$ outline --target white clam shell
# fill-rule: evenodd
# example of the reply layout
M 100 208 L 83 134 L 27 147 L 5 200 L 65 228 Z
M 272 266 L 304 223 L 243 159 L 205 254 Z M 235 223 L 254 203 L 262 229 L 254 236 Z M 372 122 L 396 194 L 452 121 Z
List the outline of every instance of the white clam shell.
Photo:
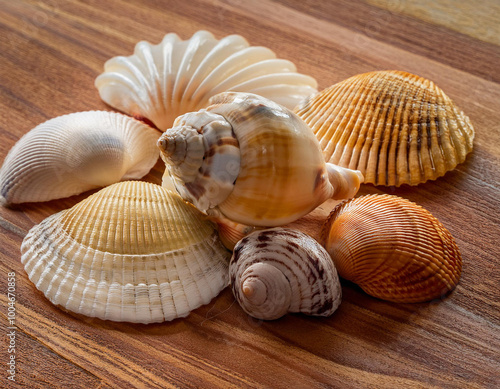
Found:
M 69 114 L 51 119 L 39 125 L 24 135 L 11 149 L 0 170 L 0 194 L 5 203 L 16 203 L 46 201 L 67 197 L 124 180 L 140 178 L 147 174 L 157 161 L 159 154 L 156 144 L 159 135 L 158 131 L 139 121 L 119 113 L 100 111 L 90 111 Z
M 297 73 L 295 65 L 290 61 L 276 58 L 275 53 L 268 48 L 251 46 L 244 38 L 238 35 L 231 35 L 218 40 L 208 31 L 198 31 L 190 39 L 183 41 L 174 33 L 167 34 L 160 44 L 153 45 L 143 40 L 137 44 L 133 55 L 114 57 L 105 63 L 104 72 L 96 78 L 95 84 L 99 91 L 101 98 L 108 104 L 131 115 L 147 118 L 163 131 L 170 127 L 176 117 L 184 113 L 197 110 L 206 106 L 210 97 L 225 91 L 249 92 L 261 95 L 292 109 L 304 98 L 316 92 L 317 83 L 312 77 Z
M 221 244 L 211 223 L 203 218 L 202 214 L 191 205 L 183 201 L 180 196 L 157 185 L 138 181 L 118 183 L 103 189 L 71 208 L 51 216 L 30 230 L 21 247 L 21 260 L 30 279 L 52 303 L 79 314 L 108 320 L 144 323 L 160 322 L 187 316 L 192 310 L 210 302 L 228 283 L 228 263 L 230 254 Z

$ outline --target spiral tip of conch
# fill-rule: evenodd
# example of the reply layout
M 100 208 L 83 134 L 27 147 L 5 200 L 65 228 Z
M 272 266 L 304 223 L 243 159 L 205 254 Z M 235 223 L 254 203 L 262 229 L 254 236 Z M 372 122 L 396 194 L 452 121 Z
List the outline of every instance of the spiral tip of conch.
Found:
M 174 143 L 169 140 L 169 136 L 165 133 L 160 136 L 160 137 L 157 142 L 157 146 L 160 150 L 163 155 L 168 156 L 173 153 L 174 149 L 172 144 Z
M 242 293 L 251 303 L 255 305 L 259 305 L 263 304 L 266 299 L 267 289 L 262 281 L 255 277 L 250 276 L 242 281 L 241 288 Z

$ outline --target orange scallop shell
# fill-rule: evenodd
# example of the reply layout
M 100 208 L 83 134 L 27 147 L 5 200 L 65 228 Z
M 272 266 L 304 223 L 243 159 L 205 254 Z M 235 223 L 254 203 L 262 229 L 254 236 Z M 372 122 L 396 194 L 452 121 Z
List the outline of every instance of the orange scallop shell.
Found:
M 321 234 L 321 242 L 332 257 L 340 276 L 357 284 L 368 294 L 381 299 L 397 302 L 423 302 L 442 297 L 456 286 L 461 275 L 462 259 L 458 247 L 448 230 L 432 215 L 426 210 L 412 202 L 395 196 L 385 195 L 368 195 L 346 201 L 338 205 L 331 213 L 324 225 Z
M 403 71 L 376 71 L 354 76 L 336 84 L 301 102 L 294 110 L 314 131 L 325 154 L 326 161 L 351 169 L 360 170 L 365 178 L 365 182 L 376 185 L 399 186 L 403 184 L 415 185 L 438 178 L 462 163 L 473 146 L 474 130 L 468 117 L 430 80 Z

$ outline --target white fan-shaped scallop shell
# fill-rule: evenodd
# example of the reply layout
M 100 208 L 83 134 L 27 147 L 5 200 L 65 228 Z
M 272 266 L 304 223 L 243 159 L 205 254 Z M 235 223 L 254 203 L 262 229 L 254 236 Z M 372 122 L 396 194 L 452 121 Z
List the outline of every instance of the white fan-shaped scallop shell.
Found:
M 212 225 L 197 209 L 182 200 L 180 196 L 157 185 L 138 181 L 127 181 L 118 183 L 105 188 L 72 207 L 49 217 L 31 229 L 23 242 L 21 260 L 30 279 L 45 295 L 51 302 L 76 313 L 108 320 L 147 323 L 160 322 L 186 316 L 194 309 L 209 302 L 228 284 L 228 264 L 230 253 L 222 246 Z
M 67 197 L 127 179 L 138 179 L 147 174 L 157 161 L 159 154 L 156 144 L 158 131 L 139 121 L 122 114 L 102 111 L 89 111 L 69 114 L 54 118 L 39 125 L 24 135 L 11 149 L 0 170 L 0 194 L 4 202 L 15 203 L 45 201 Z
M 115 57 L 105 62 L 104 73 L 98 76 L 95 82 L 101 97 L 106 103 L 133 116 L 147 118 L 163 131 L 170 127 L 176 117 L 187 112 L 195 111 L 206 106 L 210 97 L 225 91 L 251 92 L 268 98 L 291 109 L 307 96 L 316 92 L 317 83 L 312 77 L 297 73 L 295 65 L 290 61 L 276 58 L 275 53 L 268 48 L 252 46 L 240 35 L 231 35 L 218 40 L 208 31 L 198 31 L 190 39 L 183 41 L 174 33 L 167 34 L 159 45 L 153 45 L 143 40 L 137 44 L 133 55 L 127 57 L 121 56 Z

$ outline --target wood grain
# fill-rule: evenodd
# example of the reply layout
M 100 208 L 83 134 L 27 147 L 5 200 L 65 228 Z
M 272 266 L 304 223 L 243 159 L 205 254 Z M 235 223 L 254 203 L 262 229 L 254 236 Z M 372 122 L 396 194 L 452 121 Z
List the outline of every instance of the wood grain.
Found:
M 0 0 L 0 161 L 22 135 L 41 122 L 66 113 L 94 109 L 111 110 L 100 99 L 92 83 L 109 57 L 130 54 L 138 41 L 159 42 L 165 33 L 175 32 L 186 39 L 199 29 L 207 29 L 219 37 L 234 33 L 243 35 L 254 45 L 267 45 L 281 57 L 294 61 L 300 71 L 316 77 L 321 89 L 360 72 L 381 69 L 402 69 L 434 80 L 470 117 L 476 129 L 475 148 L 464 164 L 438 180 L 414 187 L 380 188 L 364 184 L 359 193 L 392 193 L 418 203 L 438 217 L 456 239 L 464 260 L 463 275 L 455 292 L 443 299 L 420 304 L 394 304 L 369 297 L 354 285 L 343 281 L 343 302 L 337 312 L 327 320 L 292 314 L 272 323 L 252 319 L 239 308 L 228 288 L 208 305 L 195 310 L 187 319 L 147 326 L 108 322 L 76 316 L 51 305 L 29 281 L 21 265 L 19 248 L 27 231 L 46 217 L 85 198 L 89 193 L 61 200 L 0 209 L 1 244 L 0 249 L 0 334 L 7 340 L 7 272 L 16 272 L 17 384 L 24 387 L 129 388 L 331 387 L 336 388 L 496 388 L 500 380 L 500 269 L 499 263 L 500 173 L 500 49 L 497 41 L 480 35 L 490 25 L 498 29 L 498 6 L 492 3 L 492 13 L 464 5 L 448 10 L 449 1 L 432 2 L 439 14 L 420 11 L 413 2 L 360 1 L 208 0 L 180 1 L 124 1 Z M 336 203 L 330 201 L 293 225 L 316 237 L 321 223 Z M 163 165 L 160 161 L 145 179 L 159 184 Z M 461 27 L 468 16 L 478 23 L 478 29 Z M 0 355 L 2 365 L 7 362 L 6 341 Z M 444 23 L 442 16 L 450 13 L 455 24 Z M 470 15 L 459 14 L 464 8 Z

